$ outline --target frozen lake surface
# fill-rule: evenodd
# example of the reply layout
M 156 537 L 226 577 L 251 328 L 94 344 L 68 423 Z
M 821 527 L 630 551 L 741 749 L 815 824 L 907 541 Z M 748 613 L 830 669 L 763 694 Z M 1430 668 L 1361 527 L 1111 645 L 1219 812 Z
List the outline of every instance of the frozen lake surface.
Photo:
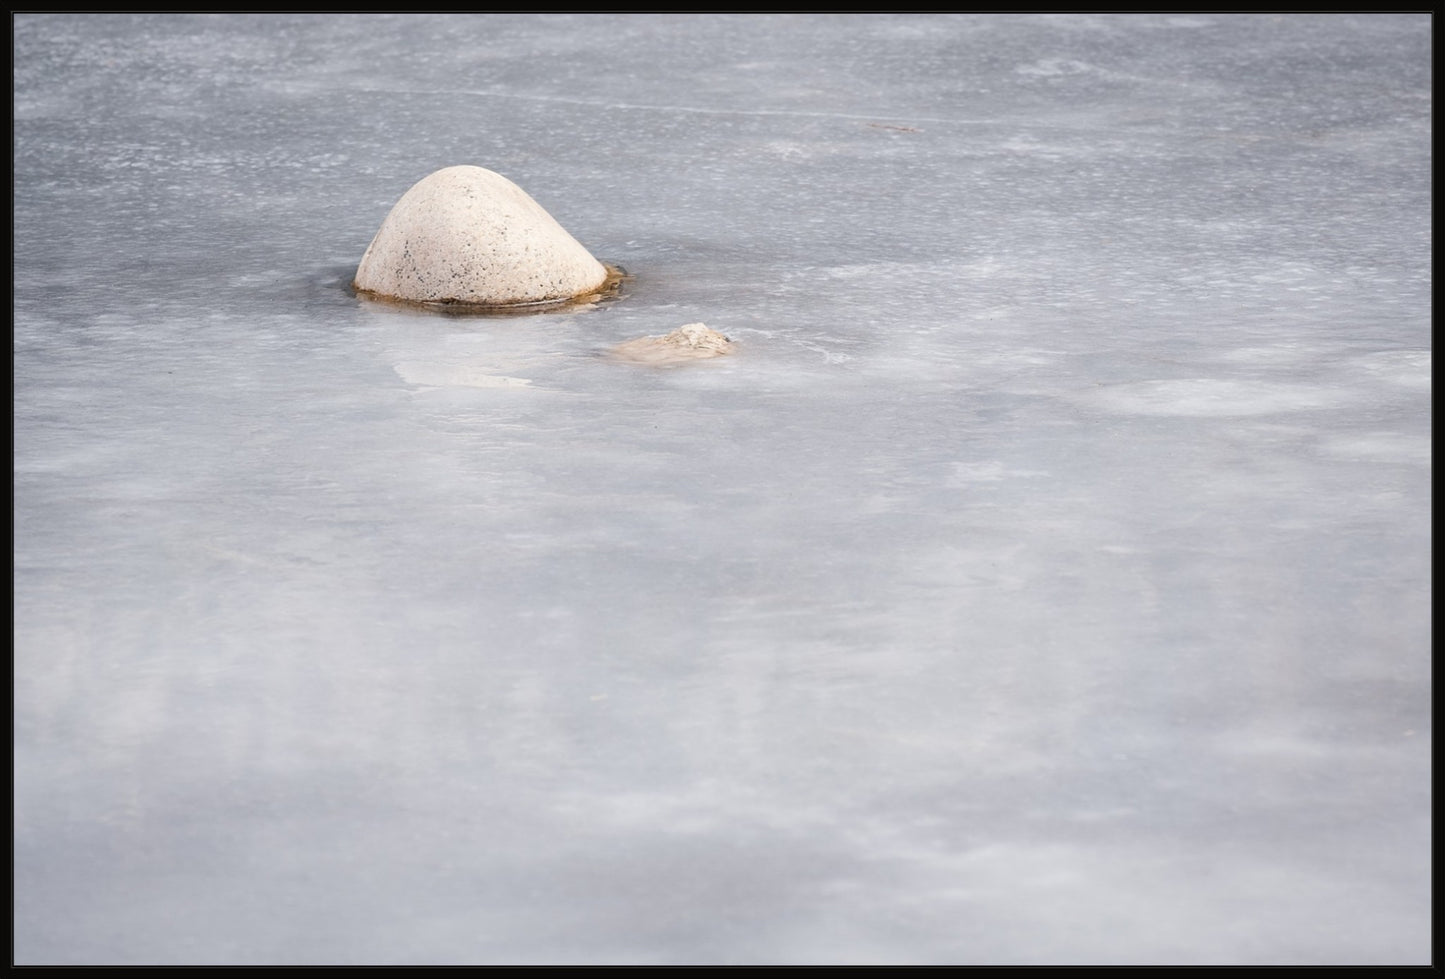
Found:
M 19 963 L 1425 963 L 1430 961 L 1431 20 L 1426 16 L 337 17 L 19 16 L 14 20 L 14 958 Z M 579 312 L 503 318 L 447 317 L 358 301 L 345 287 L 390 206 L 423 175 L 463 162 L 505 173 L 601 259 L 633 274 L 622 299 Z M 610 362 L 606 348 L 693 321 L 731 336 L 736 354 L 672 369 Z

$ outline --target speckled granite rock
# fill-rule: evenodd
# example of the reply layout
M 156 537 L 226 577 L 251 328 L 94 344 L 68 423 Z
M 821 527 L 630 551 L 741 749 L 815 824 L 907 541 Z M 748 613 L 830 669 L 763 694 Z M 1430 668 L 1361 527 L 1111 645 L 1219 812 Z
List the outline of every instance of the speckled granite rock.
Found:
M 608 279 L 608 270 L 522 189 L 500 174 L 477 166 L 455 166 L 436 171 L 413 186 L 390 211 L 361 260 L 353 285 L 359 292 L 383 298 L 415 302 L 505 306 L 567 300 L 600 289 Z

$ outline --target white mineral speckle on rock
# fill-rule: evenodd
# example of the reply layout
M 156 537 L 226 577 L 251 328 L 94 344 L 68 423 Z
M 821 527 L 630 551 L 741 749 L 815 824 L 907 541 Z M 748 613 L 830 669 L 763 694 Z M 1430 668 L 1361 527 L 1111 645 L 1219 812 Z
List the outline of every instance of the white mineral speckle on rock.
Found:
M 704 323 L 691 323 L 662 336 L 648 336 L 631 340 L 612 348 L 611 353 L 615 358 L 637 363 L 660 365 L 713 357 L 728 354 L 732 349 L 729 338 L 709 328 Z
M 608 271 L 542 207 L 513 182 L 494 172 L 477 166 L 455 166 L 436 171 L 413 186 L 390 211 L 361 260 L 353 285 L 358 291 L 385 298 L 416 302 L 503 306 L 565 300 L 593 292 L 606 283 Z

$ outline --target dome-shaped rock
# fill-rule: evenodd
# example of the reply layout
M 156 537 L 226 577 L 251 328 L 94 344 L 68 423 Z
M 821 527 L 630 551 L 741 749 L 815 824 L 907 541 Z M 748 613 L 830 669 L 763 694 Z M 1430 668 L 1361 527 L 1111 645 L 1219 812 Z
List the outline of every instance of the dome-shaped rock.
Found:
M 549 214 L 516 184 L 494 172 L 477 166 L 455 166 L 436 171 L 413 186 L 390 211 L 361 260 L 353 285 L 361 293 L 413 302 L 504 306 L 562 301 L 597 291 L 608 280 L 608 271 Z

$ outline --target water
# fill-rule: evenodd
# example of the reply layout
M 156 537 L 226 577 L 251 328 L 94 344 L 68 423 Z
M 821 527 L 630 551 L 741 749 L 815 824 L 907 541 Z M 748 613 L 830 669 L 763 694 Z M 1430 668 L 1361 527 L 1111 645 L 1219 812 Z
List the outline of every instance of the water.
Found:
M 15 961 L 19 963 L 1422 963 L 1430 961 L 1430 21 L 1425 17 L 23 16 L 15 18 Z M 458 162 L 490 167 L 516 181 L 600 259 L 632 274 L 620 299 L 575 312 L 459 318 L 357 300 L 345 287 L 382 217 L 414 181 Z M 693 322 L 731 336 L 735 355 L 661 370 L 607 359 L 610 346 Z

